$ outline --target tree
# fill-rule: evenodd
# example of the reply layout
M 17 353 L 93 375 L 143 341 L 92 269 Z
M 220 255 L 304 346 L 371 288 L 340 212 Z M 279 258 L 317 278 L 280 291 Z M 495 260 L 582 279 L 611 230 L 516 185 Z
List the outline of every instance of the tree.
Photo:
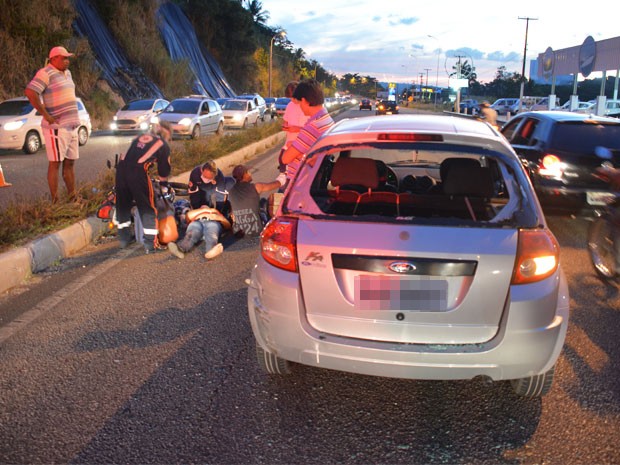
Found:
M 263 10 L 263 5 L 261 1 L 255 0 L 247 0 L 246 5 L 247 3 L 247 8 L 251 15 L 255 24 L 265 25 L 270 16 L 268 11 Z

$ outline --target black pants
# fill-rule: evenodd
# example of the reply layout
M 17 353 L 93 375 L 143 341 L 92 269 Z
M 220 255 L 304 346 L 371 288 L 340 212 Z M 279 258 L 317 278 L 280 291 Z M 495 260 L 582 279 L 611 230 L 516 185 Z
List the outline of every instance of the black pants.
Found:
M 117 197 L 116 202 L 118 226 L 119 240 L 128 242 L 131 232 L 131 209 L 134 203 L 137 207 L 144 231 L 144 244 L 146 248 L 152 248 L 158 246 L 157 237 L 158 232 L 157 225 L 157 213 L 154 200 L 154 194 L 152 182 L 145 171 L 140 167 L 132 168 L 126 167 L 122 164 L 119 164 L 116 172 L 116 193 Z

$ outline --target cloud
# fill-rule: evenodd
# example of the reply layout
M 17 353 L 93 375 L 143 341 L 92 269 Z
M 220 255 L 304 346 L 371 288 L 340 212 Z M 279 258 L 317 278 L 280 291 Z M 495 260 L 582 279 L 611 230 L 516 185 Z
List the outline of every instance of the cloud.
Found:
M 485 55 L 482 51 L 476 49 L 472 49 L 467 47 L 463 47 L 456 49 L 448 50 L 445 52 L 448 57 L 464 56 L 471 59 L 483 59 Z
M 487 55 L 486 59 L 490 61 L 505 62 L 519 62 L 522 60 L 522 56 L 516 52 L 510 52 L 506 54 L 500 51 L 496 51 L 488 54 Z

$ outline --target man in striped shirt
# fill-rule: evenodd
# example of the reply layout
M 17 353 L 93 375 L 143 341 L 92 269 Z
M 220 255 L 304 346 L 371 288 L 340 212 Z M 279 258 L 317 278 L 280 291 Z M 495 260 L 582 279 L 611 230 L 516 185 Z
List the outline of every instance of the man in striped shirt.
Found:
M 69 57 L 74 56 L 63 47 L 58 46 L 51 49 L 47 66 L 39 70 L 27 86 L 25 90 L 25 94 L 33 106 L 43 117 L 41 124 L 45 141 L 47 155 L 49 162 L 47 176 L 52 202 L 56 202 L 58 198 L 58 181 L 60 165 L 62 164 L 62 175 L 70 198 L 75 198 L 75 184 L 74 163 L 79 157 L 78 149 L 79 145 L 77 131 L 80 124 L 74 83 L 69 69 Z
M 293 98 L 297 100 L 304 114 L 309 117 L 307 121 L 300 131 L 296 139 L 281 156 L 282 163 L 287 165 L 286 177 L 289 181 L 294 177 L 301 162 L 312 146 L 324 132 L 326 132 L 335 123 L 323 105 L 324 99 L 324 95 L 319 83 L 313 79 L 309 79 L 300 82 L 293 93 Z

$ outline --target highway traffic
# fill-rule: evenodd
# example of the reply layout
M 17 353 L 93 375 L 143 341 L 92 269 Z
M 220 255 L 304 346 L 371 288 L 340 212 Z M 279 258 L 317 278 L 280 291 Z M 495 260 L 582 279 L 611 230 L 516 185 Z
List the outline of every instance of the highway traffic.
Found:
M 585 240 L 588 222 L 583 218 L 549 217 L 548 221 L 561 246 L 561 262 L 569 284 L 571 313 L 567 338 L 551 392 L 540 400 L 515 397 L 508 383 L 488 384 L 482 380 L 458 381 L 412 381 L 356 375 L 297 365 L 290 376 L 266 376 L 257 365 L 254 340 L 248 318 L 246 281 L 257 258 L 259 240 L 226 238 L 224 254 L 207 263 L 197 250 L 180 260 L 165 252 L 146 256 L 140 247 L 119 251 L 115 237 L 104 238 L 78 255 L 34 277 L 29 283 L 0 297 L 0 349 L 3 359 L 0 375 L 0 456 L 7 463 L 405 463 L 548 463 L 620 463 L 620 348 L 617 343 L 620 320 L 618 283 L 605 284 L 597 278 L 588 259 Z M 99 141 L 112 153 L 131 138 L 93 137 L 81 158 L 103 168 L 105 157 Z M 277 148 L 249 162 L 255 181 L 271 181 L 276 175 Z M 367 116 L 354 107 L 337 118 Z M 47 165 L 42 152 L 34 156 L 43 168 Z

